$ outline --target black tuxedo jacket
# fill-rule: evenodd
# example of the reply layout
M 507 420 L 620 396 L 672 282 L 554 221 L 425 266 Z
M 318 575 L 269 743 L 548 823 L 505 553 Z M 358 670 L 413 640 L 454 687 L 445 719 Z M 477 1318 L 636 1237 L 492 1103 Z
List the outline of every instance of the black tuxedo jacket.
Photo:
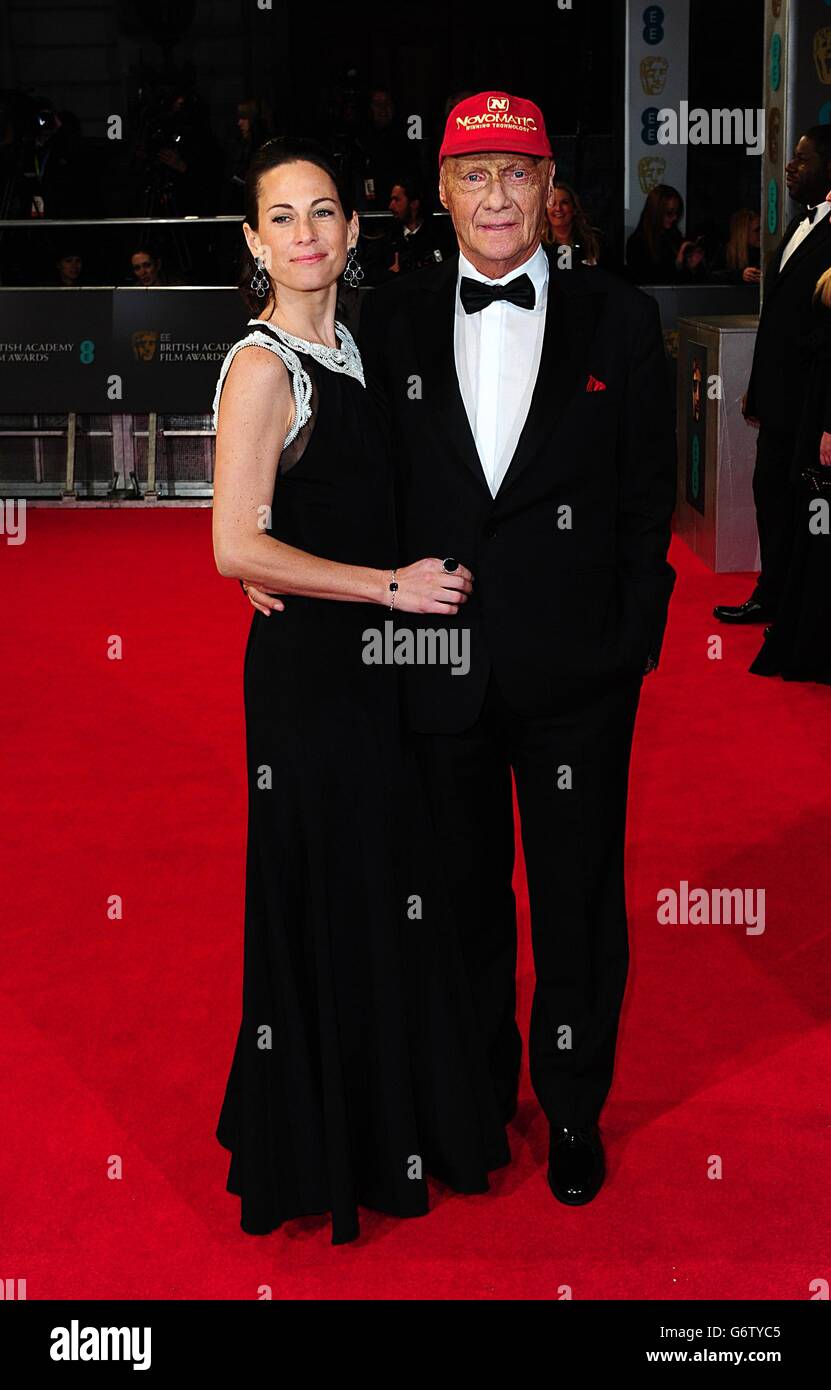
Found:
M 453 556 L 474 574 L 474 592 L 455 617 L 395 614 L 395 624 L 432 629 L 453 625 L 470 629 L 470 672 L 456 675 L 448 663 L 407 667 L 404 685 L 410 725 L 424 732 L 452 732 L 469 726 L 478 716 L 491 668 L 509 705 L 518 713 L 545 713 L 569 700 L 580 701 L 603 685 L 640 674 L 659 655 L 675 573 L 667 561 L 676 483 L 675 449 L 668 375 L 657 305 L 646 294 L 599 268 L 558 269 L 549 250 L 550 277 L 542 353 L 531 406 L 512 461 L 495 498 L 488 488 L 458 385 L 454 354 L 454 313 L 458 255 L 366 295 L 360 336 L 369 386 L 375 384 L 389 417 L 396 462 L 400 565 L 423 558 Z
M 831 264 L 831 223 L 828 215 L 805 239 L 782 268 L 782 256 L 794 230 L 805 217 L 802 212 L 791 223 L 772 257 L 765 275 L 763 301 L 746 404 L 747 415 L 760 421 L 763 427 L 796 436 L 799 427 L 810 363 L 810 340 L 813 327 L 812 299 L 817 280 Z

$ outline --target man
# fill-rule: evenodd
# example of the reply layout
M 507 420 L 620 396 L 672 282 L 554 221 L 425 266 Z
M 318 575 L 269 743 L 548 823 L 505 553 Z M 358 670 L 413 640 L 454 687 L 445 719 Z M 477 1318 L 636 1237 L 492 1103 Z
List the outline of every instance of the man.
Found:
M 460 250 L 443 261 L 366 295 L 361 324 L 365 366 L 385 383 L 396 456 L 401 565 L 427 555 L 465 564 L 474 574 L 473 593 L 456 618 L 430 615 L 429 630 L 456 625 L 469 630 L 469 669 L 460 678 L 449 663 L 406 667 L 407 717 L 424 776 L 471 986 L 506 1124 L 515 1112 L 522 1045 L 516 1022 L 516 918 L 513 892 L 514 832 L 511 774 L 515 774 L 529 889 L 536 982 L 529 1039 L 531 1080 L 550 1123 L 549 1186 L 559 1201 L 578 1206 L 594 1198 L 606 1173 L 597 1121 L 611 1083 L 618 1021 L 628 964 L 623 858 L 629 753 L 643 672 L 657 665 L 675 573 L 667 562 L 676 467 L 670 398 L 658 308 L 643 292 L 597 268 L 558 269 L 556 255 L 540 246 L 554 166 L 541 112 L 533 103 L 500 93 L 481 93 L 451 110 L 440 154 L 440 196 L 453 221 Z M 418 629 L 424 620 L 398 613 L 396 623 Z M 268 596 L 248 585 L 252 603 Z
M 391 273 L 409 273 L 443 259 L 447 249 L 438 227 L 434 225 L 436 220 L 423 212 L 423 202 L 418 184 L 412 176 L 406 176 L 399 179 L 392 187 L 389 208 L 396 220 L 394 229 L 390 240 L 393 259 L 390 269 Z
M 745 419 L 759 429 L 753 485 L 762 568 L 751 596 L 739 606 L 719 605 L 713 615 L 724 623 L 743 624 L 773 621 L 782 592 L 790 558 L 794 528 L 792 491 L 789 475 L 801 415 L 808 367 L 804 346 L 812 327 L 812 297 L 819 277 L 831 264 L 831 226 L 826 195 L 831 185 L 831 126 L 810 128 L 798 141 L 785 173 L 789 196 L 807 210 L 790 223 L 765 275 L 763 305 L 756 342 L 750 381 L 744 404 Z
M 397 447 L 401 565 L 428 554 L 463 563 L 474 573 L 474 593 L 457 618 L 431 619 L 430 626 L 461 624 L 470 629 L 470 673 L 457 679 L 449 665 L 427 664 L 406 669 L 407 712 L 437 828 L 474 995 L 506 1123 L 515 1112 L 521 1050 L 516 1020 L 516 923 L 512 881 L 514 846 L 511 771 L 515 775 L 530 896 L 536 981 L 529 1042 L 532 1084 L 550 1123 L 549 1183 L 557 1199 L 576 1206 L 594 1198 L 606 1170 L 597 1120 L 611 1084 L 617 1027 L 628 967 L 623 855 L 629 755 L 642 675 L 657 664 L 675 575 L 666 558 L 675 493 L 675 450 L 663 343 L 657 307 L 647 295 L 597 268 L 561 269 L 540 242 L 555 165 L 539 108 L 504 93 L 480 93 L 451 110 L 440 154 L 440 196 L 453 221 L 460 253 L 367 295 L 361 324 L 365 361 L 384 380 Z
M 415 159 L 413 144 L 396 118 L 392 94 L 384 88 L 376 88 L 371 92 L 368 127 L 359 141 L 364 157 L 364 170 L 360 205 L 368 209 L 388 207 L 394 178 L 406 169 L 412 168 Z

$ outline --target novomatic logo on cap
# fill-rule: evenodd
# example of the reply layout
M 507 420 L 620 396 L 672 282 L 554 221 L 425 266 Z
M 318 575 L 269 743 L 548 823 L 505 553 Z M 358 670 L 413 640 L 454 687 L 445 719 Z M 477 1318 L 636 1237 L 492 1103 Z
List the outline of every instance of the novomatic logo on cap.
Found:
M 536 157 L 553 156 L 541 110 L 534 102 L 501 92 L 485 92 L 466 99 L 455 106 L 449 114 L 440 153 L 440 165 L 445 157 L 482 152 L 514 152 Z

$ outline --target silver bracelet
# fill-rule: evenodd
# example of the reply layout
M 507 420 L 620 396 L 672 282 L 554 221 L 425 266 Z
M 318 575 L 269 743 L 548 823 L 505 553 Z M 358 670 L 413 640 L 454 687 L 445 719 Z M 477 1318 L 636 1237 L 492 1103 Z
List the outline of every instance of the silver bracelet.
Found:
M 391 612 L 394 609 L 395 597 L 399 586 L 396 579 L 397 569 L 391 570 L 392 580 L 389 585 L 389 590 L 392 596 L 389 607 Z

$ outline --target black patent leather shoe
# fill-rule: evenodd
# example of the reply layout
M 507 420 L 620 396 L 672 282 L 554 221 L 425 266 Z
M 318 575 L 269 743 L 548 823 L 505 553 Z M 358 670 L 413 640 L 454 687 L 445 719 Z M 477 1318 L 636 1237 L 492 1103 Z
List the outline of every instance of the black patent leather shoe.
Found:
M 716 606 L 713 610 L 713 614 L 720 622 L 736 624 L 749 624 L 772 621 L 773 613 L 752 598 L 737 606 L 724 605 Z
M 548 1182 L 554 1196 L 562 1203 L 569 1205 L 582 1205 L 591 1201 L 597 1194 L 605 1179 L 605 1156 L 599 1131 L 596 1125 L 583 1130 L 552 1125 L 548 1169 Z

